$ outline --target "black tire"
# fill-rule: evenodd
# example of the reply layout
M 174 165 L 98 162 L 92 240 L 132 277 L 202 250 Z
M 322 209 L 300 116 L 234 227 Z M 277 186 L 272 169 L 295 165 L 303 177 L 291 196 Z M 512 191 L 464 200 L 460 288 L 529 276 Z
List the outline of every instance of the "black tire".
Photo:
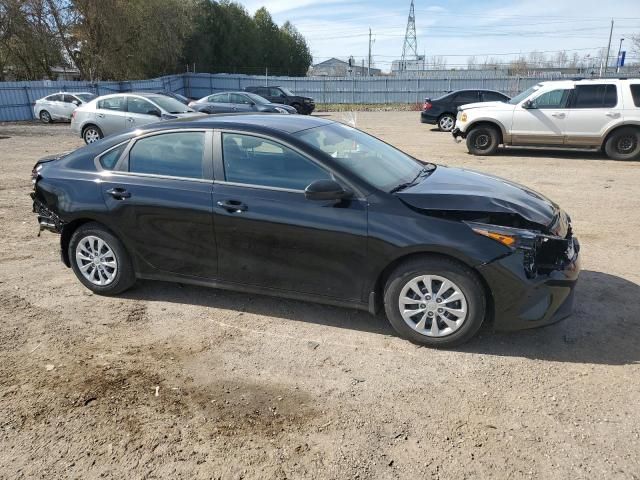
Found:
M 51 116 L 49 112 L 45 110 L 42 110 L 39 115 L 39 118 L 41 122 L 47 124 L 52 122 L 52 120 Z
M 136 278 L 132 262 L 126 250 L 120 240 L 107 229 L 99 223 L 91 222 L 82 225 L 74 232 L 69 243 L 68 252 L 70 262 L 73 270 L 77 277 L 84 286 L 96 293 L 102 295 L 116 295 L 130 288 L 135 284 Z M 81 264 L 86 265 L 92 262 L 85 260 L 81 260 L 76 257 L 76 252 L 79 244 L 84 241 L 89 241 L 89 237 L 93 237 L 102 240 L 111 251 L 116 263 L 115 273 L 113 279 L 104 285 L 99 285 L 90 281 L 81 271 Z
M 604 146 L 604 150 L 607 156 L 614 160 L 633 160 L 640 157 L 640 129 L 633 127 L 622 127 L 611 134 L 606 141 Z
M 305 112 L 304 112 L 301 104 L 297 103 L 293 103 L 292 105 L 291 103 L 291 107 L 295 108 L 298 114 L 305 114 Z
M 466 142 L 469 153 L 480 156 L 492 155 L 496 152 L 500 142 L 500 135 L 497 128 L 490 125 L 480 125 L 473 128 L 467 135 Z
M 454 129 L 456 120 L 455 116 L 449 113 L 445 113 L 439 117 L 438 122 L 438 127 L 440 131 L 446 132 L 450 132 Z
M 384 299 L 385 310 L 388 320 L 399 335 L 413 342 L 430 347 L 440 348 L 457 346 L 464 343 L 473 337 L 483 323 L 486 312 L 486 301 L 484 289 L 476 273 L 466 266 L 452 259 L 441 257 L 434 257 L 426 256 L 408 261 L 399 265 L 390 275 L 385 286 Z M 434 275 L 453 282 L 464 296 L 466 304 L 466 315 L 459 317 L 463 320 L 453 333 L 446 334 L 447 325 L 440 316 L 447 312 L 441 313 L 433 312 L 433 318 L 443 327 L 439 330 L 443 335 L 438 337 L 420 333 L 410 326 L 401 315 L 399 301 L 403 288 L 416 278 L 424 275 Z M 448 305 L 463 308 L 454 302 L 447 303 L 445 296 L 444 303 L 439 303 L 440 306 Z M 430 323 L 434 321 L 430 318 L 424 317 Z M 430 303 L 437 299 L 430 299 L 426 296 Z M 419 314 L 413 321 L 421 318 Z M 447 291 L 439 293 L 447 295 Z M 454 294 L 450 292 L 449 297 Z
M 94 143 L 96 141 L 103 138 L 104 136 L 100 128 L 95 125 L 88 125 L 83 128 L 82 133 L 82 137 L 86 144 Z M 96 137 L 97 134 L 97 139 Z

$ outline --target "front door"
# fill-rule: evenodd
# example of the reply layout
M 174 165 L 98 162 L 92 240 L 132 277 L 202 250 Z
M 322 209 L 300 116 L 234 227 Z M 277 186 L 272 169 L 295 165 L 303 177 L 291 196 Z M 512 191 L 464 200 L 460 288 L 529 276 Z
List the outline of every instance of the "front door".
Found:
M 100 185 L 113 225 L 128 247 L 134 250 L 137 258 L 144 264 L 139 267 L 143 271 L 157 271 L 203 278 L 215 278 L 217 271 L 217 256 L 213 225 L 211 192 L 212 184 L 212 169 L 210 143 L 211 133 L 203 131 L 181 131 L 150 135 L 136 140 L 125 158 L 121 160 L 117 170 L 106 176 Z
M 569 119 L 570 111 L 567 107 L 571 95 L 572 89 L 556 89 L 541 94 L 529 103 L 526 108 L 517 105 L 514 110 L 512 128 L 512 145 L 563 145 L 565 133 Z
M 132 129 L 140 127 L 150 123 L 160 121 L 160 117 L 161 113 L 158 107 L 154 105 L 146 99 L 139 97 L 134 97 L 128 96 L 127 102 L 126 127 Z
M 219 264 L 219 276 L 222 280 L 277 290 L 319 295 L 336 299 L 361 301 L 366 263 L 367 205 L 365 200 L 355 198 L 338 202 L 306 200 L 303 189 L 315 180 L 332 178 L 330 173 L 309 158 L 276 140 L 241 133 L 225 132 L 221 134 L 221 151 L 217 150 L 219 170 L 223 169 L 224 181 L 216 181 L 213 190 L 214 218 Z

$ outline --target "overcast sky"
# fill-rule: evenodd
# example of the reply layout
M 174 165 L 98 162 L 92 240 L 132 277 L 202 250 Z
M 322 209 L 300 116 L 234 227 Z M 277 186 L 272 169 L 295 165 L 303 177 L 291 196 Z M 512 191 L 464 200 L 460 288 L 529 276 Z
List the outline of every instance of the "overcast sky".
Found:
M 615 20 L 612 50 L 616 54 L 621 37 L 640 32 L 640 0 L 444 0 L 436 1 L 416 0 L 415 7 L 418 50 L 421 55 L 446 57 L 449 66 L 466 65 L 468 55 L 496 57 L 506 61 L 516 57 L 519 52 L 548 51 L 550 56 L 559 50 L 596 55 L 599 48 L 607 46 L 611 17 Z M 366 57 L 368 46 L 368 28 L 372 29 L 374 41 L 373 48 L 374 61 L 378 67 L 388 70 L 393 59 L 400 58 L 409 10 L 410 0 L 395 2 L 387 0 L 352 1 L 326 0 L 250 0 L 242 2 L 251 13 L 265 5 L 279 25 L 288 20 L 294 23 L 307 39 L 316 63 L 330 57 L 347 58 L 352 55 L 358 59 Z M 631 48 L 630 41 L 626 39 L 625 44 Z

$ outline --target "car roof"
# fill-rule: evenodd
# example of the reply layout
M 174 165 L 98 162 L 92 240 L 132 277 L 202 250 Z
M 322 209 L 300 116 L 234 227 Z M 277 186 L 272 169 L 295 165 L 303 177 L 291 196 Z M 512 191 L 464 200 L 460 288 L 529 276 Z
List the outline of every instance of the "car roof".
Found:
M 148 128 L 142 126 L 142 130 L 148 130 L 168 128 L 233 128 L 260 131 L 277 131 L 291 134 L 312 128 L 336 123 L 334 121 L 318 117 L 297 115 L 282 115 L 269 113 L 259 114 L 251 113 L 249 114 L 240 114 L 208 115 L 194 119 L 187 117 L 154 124 Z

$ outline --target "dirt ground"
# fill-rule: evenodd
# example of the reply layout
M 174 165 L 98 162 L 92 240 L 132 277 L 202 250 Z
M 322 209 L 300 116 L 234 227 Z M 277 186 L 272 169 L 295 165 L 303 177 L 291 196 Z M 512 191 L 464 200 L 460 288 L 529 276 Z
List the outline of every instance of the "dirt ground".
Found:
M 91 295 L 59 261 L 57 236 L 46 232 L 39 238 L 29 196 L 31 167 L 39 157 L 82 145 L 66 125 L 0 125 L 0 478 L 255 479 L 347 479 L 427 478 L 442 479 L 640 479 L 640 164 L 609 161 L 600 154 L 507 150 L 492 158 L 472 157 L 450 137 L 418 122 L 418 112 L 373 112 L 354 115 L 332 114 L 335 119 L 357 119 L 357 125 L 420 158 L 442 164 L 469 167 L 524 183 L 558 201 L 571 215 L 583 248 L 583 271 L 577 291 L 576 312 L 571 318 L 547 328 L 500 335 L 485 328 L 471 343 L 450 352 L 421 348 L 395 336 L 385 321 L 357 311 L 167 283 L 142 282 L 118 299 Z

